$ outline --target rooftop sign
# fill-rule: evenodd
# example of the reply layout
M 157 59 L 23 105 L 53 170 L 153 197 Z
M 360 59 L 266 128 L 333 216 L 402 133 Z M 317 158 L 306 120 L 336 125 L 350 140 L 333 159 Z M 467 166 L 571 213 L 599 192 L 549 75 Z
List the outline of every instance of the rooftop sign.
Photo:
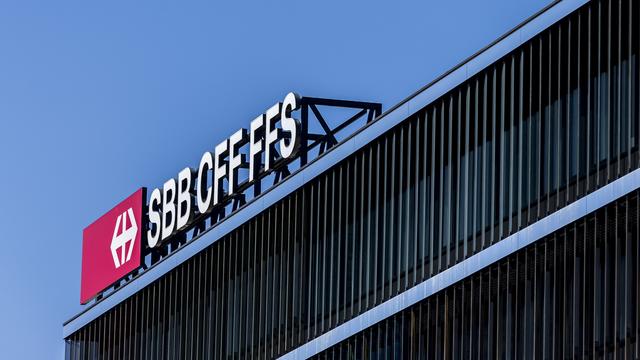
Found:
M 317 147 L 317 157 L 338 142 L 337 134 L 365 115 L 368 123 L 381 113 L 381 104 L 314 98 L 302 98 L 293 93 L 288 93 L 282 101 L 275 104 L 250 122 L 249 129 L 242 128 L 203 154 L 197 168 L 186 167 L 178 173 L 176 178 L 168 179 L 162 186 L 152 190 L 147 203 L 145 187 L 140 189 L 84 230 L 81 291 L 81 303 L 85 304 L 113 284 L 137 270 L 147 268 L 182 245 L 190 234 L 192 239 L 246 203 L 249 197 L 256 198 L 262 191 L 262 184 L 268 176 L 273 177 L 273 186 L 292 172 L 290 167 L 295 159 L 300 159 L 299 168 L 307 163 L 311 149 Z M 326 106 L 360 110 L 332 129 L 317 107 Z M 311 133 L 309 127 L 309 109 L 313 113 L 323 133 Z M 302 121 L 293 117 L 293 112 L 300 110 Z M 145 255 L 150 255 L 149 265 L 144 260 Z

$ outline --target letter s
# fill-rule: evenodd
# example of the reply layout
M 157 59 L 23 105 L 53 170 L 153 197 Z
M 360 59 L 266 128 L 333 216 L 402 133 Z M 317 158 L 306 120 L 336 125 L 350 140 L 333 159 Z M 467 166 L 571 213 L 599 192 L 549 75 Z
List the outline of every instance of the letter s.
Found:
M 160 210 L 159 209 L 161 201 L 161 194 L 160 190 L 156 187 L 151 194 L 149 202 L 148 219 L 149 217 L 149 229 L 147 233 L 147 241 L 149 248 L 153 248 L 157 245 L 160 238 L 161 220 Z
M 284 99 L 281 111 L 281 126 L 284 132 L 289 134 L 288 139 L 284 138 L 280 140 L 280 148 L 281 156 L 286 159 L 295 155 L 297 149 L 300 141 L 299 136 L 300 123 L 291 116 L 291 112 L 299 108 L 299 97 L 294 93 L 290 92 Z

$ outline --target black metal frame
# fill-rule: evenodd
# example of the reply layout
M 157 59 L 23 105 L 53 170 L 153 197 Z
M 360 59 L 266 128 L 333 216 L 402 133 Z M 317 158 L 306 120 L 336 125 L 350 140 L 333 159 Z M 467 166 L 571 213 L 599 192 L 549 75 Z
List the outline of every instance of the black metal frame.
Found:
M 303 142 L 300 148 L 300 168 L 308 163 L 308 155 L 309 151 L 319 145 L 319 156 L 338 143 L 336 135 L 349 126 L 366 115 L 366 124 L 370 123 L 382 113 L 382 105 L 378 103 L 361 102 L 308 97 L 301 99 L 302 135 Z M 323 106 L 358 109 L 359 111 L 351 117 L 343 121 L 333 129 L 331 127 L 318 108 L 318 106 Z M 314 118 L 321 126 L 324 131 L 324 134 L 313 133 L 309 133 L 309 119 Z M 309 109 L 313 113 L 314 117 L 309 117 Z

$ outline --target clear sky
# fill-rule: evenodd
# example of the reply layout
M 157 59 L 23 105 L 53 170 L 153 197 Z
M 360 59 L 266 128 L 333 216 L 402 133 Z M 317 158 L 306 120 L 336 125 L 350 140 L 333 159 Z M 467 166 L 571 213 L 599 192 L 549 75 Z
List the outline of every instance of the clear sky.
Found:
M 201 154 L 248 123 L 291 90 L 302 95 L 381 102 L 387 109 L 539 10 L 551 0 L 345 1 L 145 1 L 56 1 L 0 0 L 0 329 L 0 359 L 58 359 L 63 355 L 62 323 L 80 310 L 79 293 L 82 229 L 140 186 L 157 187 L 186 166 L 197 167 Z

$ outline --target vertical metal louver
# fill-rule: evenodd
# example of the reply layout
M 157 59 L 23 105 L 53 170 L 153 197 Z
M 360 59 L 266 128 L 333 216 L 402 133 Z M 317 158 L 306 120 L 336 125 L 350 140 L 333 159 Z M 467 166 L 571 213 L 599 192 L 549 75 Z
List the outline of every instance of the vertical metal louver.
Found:
M 508 358 L 512 359 L 605 358 L 639 358 L 640 316 L 638 312 L 640 298 L 638 213 L 639 193 L 635 192 L 558 231 L 527 248 L 456 284 L 410 308 L 367 329 L 315 357 L 320 359 L 471 359 Z

